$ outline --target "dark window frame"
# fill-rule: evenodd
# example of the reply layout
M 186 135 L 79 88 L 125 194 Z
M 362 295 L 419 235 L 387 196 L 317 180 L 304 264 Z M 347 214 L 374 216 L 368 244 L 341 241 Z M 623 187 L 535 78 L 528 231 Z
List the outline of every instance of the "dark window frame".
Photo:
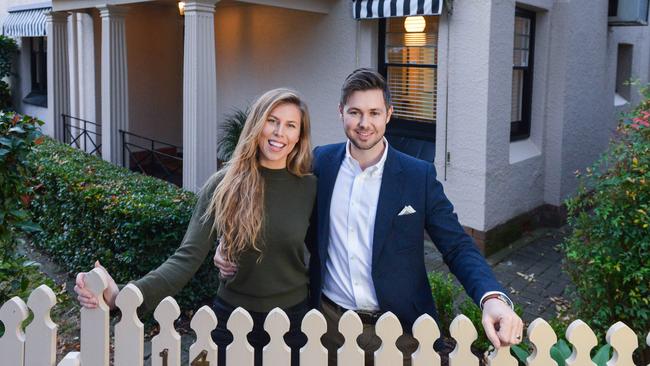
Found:
M 515 16 L 525 18 L 530 20 L 530 33 L 528 59 L 527 66 L 514 66 L 514 61 L 512 70 L 523 70 L 522 105 L 522 119 L 519 121 L 511 121 L 510 136 L 510 142 L 526 139 L 530 137 L 532 113 L 532 99 L 533 83 L 534 65 L 535 31 L 536 13 L 532 11 L 516 8 L 515 12 Z
M 387 126 L 386 133 L 394 136 L 414 138 L 429 141 L 435 142 L 436 130 L 436 122 L 432 123 L 425 123 L 413 120 L 398 118 L 394 114 Z M 388 67 L 393 66 L 405 66 L 417 68 L 433 68 L 438 69 L 437 65 L 423 65 L 387 63 L 385 58 L 386 38 L 386 19 L 381 18 L 378 23 L 378 31 L 379 35 L 378 44 L 378 70 L 380 74 L 387 78 Z
M 30 62 L 31 92 L 23 99 L 23 102 L 43 107 L 47 107 L 47 60 L 46 37 L 30 37 L 29 40 Z M 40 74 L 44 76 L 42 81 L 39 83 L 36 76 L 39 71 L 37 68 L 40 64 Z M 39 51 L 34 52 L 34 42 L 39 42 L 40 44 Z M 38 62 L 39 58 L 41 62 Z

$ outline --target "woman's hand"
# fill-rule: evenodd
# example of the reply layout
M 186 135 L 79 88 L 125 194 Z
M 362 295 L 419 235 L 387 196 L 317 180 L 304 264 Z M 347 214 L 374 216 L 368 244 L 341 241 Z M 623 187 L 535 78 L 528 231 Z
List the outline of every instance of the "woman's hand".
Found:
M 86 308 L 95 309 L 98 305 L 98 299 L 85 286 L 85 277 L 88 272 L 82 272 L 77 274 L 74 290 L 76 292 L 79 303 Z M 117 284 L 104 267 L 97 260 L 95 263 L 95 267 L 103 271 L 106 277 L 108 284 L 107 288 L 104 290 L 103 294 L 104 300 L 110 309 L 115 309 L 115 300 L 119 292 Z
M 225 256 L 222 250 L 222 246 L 218 245 L 215 253 L 213 261 L 214 261 L 214 265 L 218 268 L 221 277 L 230 277 L 234 275 L 237 271 L 238 267 L 235 263 L 230 262 L 225 259 Z

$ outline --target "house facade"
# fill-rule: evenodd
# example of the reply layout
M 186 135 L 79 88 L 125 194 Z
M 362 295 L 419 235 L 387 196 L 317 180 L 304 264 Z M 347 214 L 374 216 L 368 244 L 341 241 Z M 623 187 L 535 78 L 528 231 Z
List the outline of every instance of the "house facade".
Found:
M 17 38 L 22 49 L 16 64 L 19 77 L 12 79 L 17 110 L 46 120 L 45 132 L 64 141 L 67 132 L 61 114 L 72 116 L 71 123 L 79 129 L 87 121 L 86 129 L 100 135 L 102 157 L 119 165 L 127 159 L 123 142 L 138 139 L 119 130 L 182 147 L 183 187 L 195 192 L 216 169 L 219 127 L 234 108 L 242 109 L 267 89 L 285 86 L 298 90 L 308 103 L 312 118 L 312 137 L 316 146 L 345 140 L 337 107 L 342 81 L 356 67 L 374 67 L 387 76 L 397 109 L 386 133 L 392 146 L 433 163 L 463 225 L 485 251 L 493 251 L 528 227 L 562 222 L 562 201 L 574 193 L 578 185 L 574 172 L 592 164 L 605 149 L 616 128 L 618 114 L 641 100 L 634 87 L 625 83 L 632 78 L 647 83 L 650 71 L 650 31 L 643 24 L 614 23 L 619 2 L 612 0 L 392 0 L 223 0 L 165 1 L 103 0 L 54 0 L 49 4 L 24 0 L 8 0 L 0 3 L 0 22 L 5 33 Z M 25 32 L 26 25 L 45 27 L 44 35 Z M 45 86 L 36 82 L 46 73 Z

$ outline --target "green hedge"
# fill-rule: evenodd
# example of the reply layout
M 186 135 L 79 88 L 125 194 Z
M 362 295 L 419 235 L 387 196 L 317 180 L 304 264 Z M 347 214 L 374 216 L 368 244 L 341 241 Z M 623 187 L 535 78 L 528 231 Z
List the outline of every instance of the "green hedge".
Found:
M 34 236 L 34 244 L 51 255 L 53 259 L 73 273 L 90 270 L 98 258 L 120 284 L 139 278 L 165 261 L 181 243 L 196 201 L 195 195 L 166 182 L 150 177 L 134 173 L 52 140 L 48 139 L 39 146 L 30 158 L 39 185 L 32 207 L 35 220 L 43 227 L 43 232 Z M 187 287 L 176 298 L 183 309 L 192 309 L 215 294 L 218 280 L 210 255 Z

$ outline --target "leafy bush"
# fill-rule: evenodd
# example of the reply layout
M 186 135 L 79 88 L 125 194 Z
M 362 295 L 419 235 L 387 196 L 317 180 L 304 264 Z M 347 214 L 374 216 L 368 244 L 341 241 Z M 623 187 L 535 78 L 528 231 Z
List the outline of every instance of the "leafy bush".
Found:
M 3 250 L 0 254 L 0 259 L 7 255 L 13 255 L 17 238 L 21 232 L 32 231 L 37 229 L 29 220 L 29 213 L 27 209 L 32 191 L 29 182 L 30 175 L 27 158 L 33 147 L 42 141 L 41 133 L 38 127 L 44 123 L 30 117 L 11 113 L 0 112 L 0 240 L 0 244 Z
M 31 165 L 36 169 L 36 178 L 40 185 L 32 205 L 35 218 L 43 228 L 43 232 L 34 237 L 34 244 L 48 253 L 56 261 L 70 272 L 89 271 L 98 258 L 119 284 L 139 278 L 165 261 L 181 243 L 196 202 L 195 195 L 166 182 L 150 177 L 134 173 L 54 141 L 47 139 L 31 156 Z M 183 308 L 191 309 L 216 293 L 217 276 L 209 256 L 204 264 L 184 290 L 175 297 Z
M 636 331 L 643 341 L 650 322 L 650 108 L 648 88 L 643 88 L 646 100 L 622 122 L 618 130 L 619 136 L 612 143 L 602 159 L 580 176 L 581 186 L 577 195 L 566 202 L 569 213 L 569 223 L 573 230 L 563 244 L 567 262 L 565 268 L 575 285 L 576 303 L 573 307 L 579 316 L 602 338 L 609 327 L 618 321 L 622 321 Z
M 28 207 L 32 192 L 29 181 L 30 173 L 28 167 L 27 157 L 34 146 L 42 141 L 41 134 L 38 127 L 43 123 L 33 118 L 12 113 L 0 112 L 0 305 L 14 296 L 18 296 L 25 300 L 31 291 L 45 281 L 34 263 L 16 253 L 16 246 L 22 235 L 39 230 L 37 226 L 31 222 Z
M 16 42 L 11 38 L 0 34 L 0 110 L 6 110 L 11 109 L 12 103 L 9 85 L 2 79 L 12 74 L 12 65 L 13 59 L 18 49 Z

